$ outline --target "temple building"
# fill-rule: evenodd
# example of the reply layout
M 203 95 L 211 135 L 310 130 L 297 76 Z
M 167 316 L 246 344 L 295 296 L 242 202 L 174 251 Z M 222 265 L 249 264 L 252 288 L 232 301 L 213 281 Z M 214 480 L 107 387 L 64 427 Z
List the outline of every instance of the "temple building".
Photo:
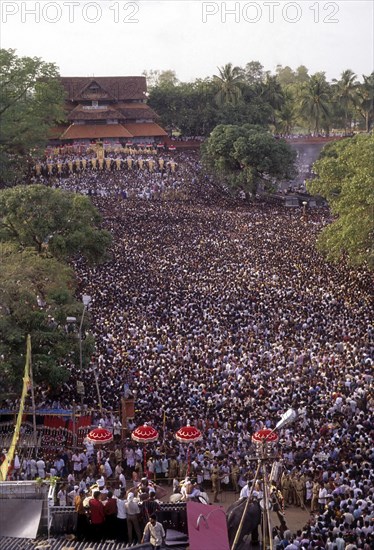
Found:
M 163 142 L 168 133 L 156 122 L 160 119 L 153 109 L 147 105 L 147 91 L 146 78 L 142 76 L 135 77 L 61 77 L 61 82 L 66 94 L 65 104 L 67 124 L 51 129 L 50 139 L 51 143 L 67 144 L 78 143 L 83 145 L 98 141 L 109 144 L 123 144 L 127 142 L 133 144 L 147 144 Z

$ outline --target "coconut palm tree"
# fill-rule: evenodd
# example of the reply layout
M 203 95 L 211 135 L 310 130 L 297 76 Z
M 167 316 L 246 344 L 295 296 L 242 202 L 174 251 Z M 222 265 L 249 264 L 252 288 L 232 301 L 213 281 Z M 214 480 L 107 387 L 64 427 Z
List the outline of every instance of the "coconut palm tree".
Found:
M 284 92 L 284 102 L 280 110 L 277 114 L 276 127 L 277 131 L 284 135 L 288 135 L 292 133 L 292 130 L 296 123 L 297 117 L 297 112 L 294 95 L 287 88 Z
M 357 107 L 360 114 L 365 120 L 365 128 L 366 132 L 369 132 L 373 122 L 374 114 L 374 72 L 367 76 L 363 75 L 363 83 L 358 85 L 357 96 Z
M 325 77 L 324 73 L 317 73 L 311 76 L 309 80 L 304 84 L 301 95 L 301 113 L 304 118 L 310 122 L 315 134 L 319 133 L 323 119 L 328 120 L 330 112 L 330 89 Z
M 351 107 L 355 107 L 358 99 L 357 95 L 358 87 L 357 76 L 352 70 L 348 69 L 341 74 L 340 80 L 333 79 L 333 90 L 335 98 L 339 102 L 342 107 L 344 111 L 344 130 L 346 135 L 349 119 L 349 112 Z
M 281 86 L 276 75 L 271 75 L 267 73 L 265 81 L 261 84 L 260 89 L 260 94 L 263 99 L 271 106 L 272 112 L 271 123 L 275 125 L 276 123 L 276 112 L 281 110 L 285 100 L 283 91 Z
M 231 62 L 222 67 L 218 67 L 219 75 L 214 75 L 213 80 L 216 84 L 218 88 L 218 91 L 215 97 L 216 101 L 219 106 L 222 106 L 227 104 L 236 105 L 240 99 L 242 94 L 241 86 L 244 82 L 243 70 L 238 66 L 233 67 Z

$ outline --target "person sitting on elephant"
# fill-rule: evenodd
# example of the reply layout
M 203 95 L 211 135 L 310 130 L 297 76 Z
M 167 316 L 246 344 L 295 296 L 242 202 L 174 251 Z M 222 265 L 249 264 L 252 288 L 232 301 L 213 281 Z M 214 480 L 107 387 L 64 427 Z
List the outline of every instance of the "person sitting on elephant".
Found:
M 200 488 L 196 481 L 191 481 L 187 486 L 184 500 L 189 501 L 187 500 L 197 499 L 200 495 L 201 493 Z

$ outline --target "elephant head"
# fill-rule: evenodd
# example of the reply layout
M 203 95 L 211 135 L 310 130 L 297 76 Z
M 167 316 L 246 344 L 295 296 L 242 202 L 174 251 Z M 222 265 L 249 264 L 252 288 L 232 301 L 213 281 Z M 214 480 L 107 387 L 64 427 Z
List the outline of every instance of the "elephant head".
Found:
M 244 515 L 242 526 L 239 538 L 236 545 L 236 550 L 240 547 L 245 537 L 251 534 L 252 544 L 257 544 L 259 540 L 258 527 L 261 521 L 261 509 L 260 505 L 257 501 L 249 502 L 247 498 L 242 498 L 232 504 L 227 510 L 226 514 L 230 546 L 232 547 L 243 516 Z

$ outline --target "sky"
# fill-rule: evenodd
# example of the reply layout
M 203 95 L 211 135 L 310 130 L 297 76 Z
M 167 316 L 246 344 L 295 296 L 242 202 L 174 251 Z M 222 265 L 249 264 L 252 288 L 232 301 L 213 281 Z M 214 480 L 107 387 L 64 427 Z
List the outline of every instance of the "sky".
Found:
M 218 72 L 217 68 L 229 63 L 244 67 L 249 61 L 259 61 L 265 69 L 274 72 L 278 64 L 296 69 L 300 65 L 305 65 L 311 74 L 324 70 L 328 79 L 338 78 L 344 69 L 352 69 L 359 77 L 370 74 L 374 67 L 374 2 L 370 0 L 299 1 L 277 0 L 223 2 L 194 0 L 145 1 L 111 0 L 0 0 L 0 44 L 2 48 L 14 48 L 20 56 L 37 56 L 48 62 L 55 62 L 63 76 L 120 76 L 141 75 L 144 70 L 174 70 L 181 81 L 210 77 Z

